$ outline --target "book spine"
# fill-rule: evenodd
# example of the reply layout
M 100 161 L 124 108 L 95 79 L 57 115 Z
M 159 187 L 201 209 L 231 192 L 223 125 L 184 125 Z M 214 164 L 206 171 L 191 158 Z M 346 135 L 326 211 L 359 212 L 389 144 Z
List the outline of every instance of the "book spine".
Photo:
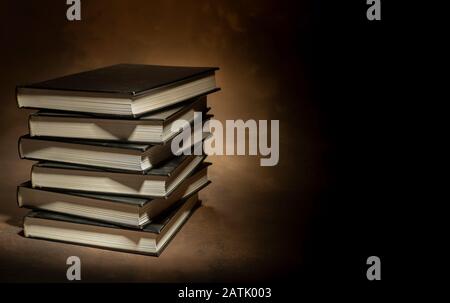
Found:
M 18 205 L 19 208 L 22 208 L 23 204 L 22 201 L 22 197 L 20 191 L 21 186 L 19 186 L 21 185 L 17 186 L 16 191 L 16 201 Z
M 18 151 L 19 157 L 20 159 L 24 159 L 24 157 L 22 147 L 22 140 L 23 136 L 19 138 L 18 143 Z
M 28 123 L 27 121 L 28 128 L 28 132 L 30 136 L 33 136 L 32 128 L 31 126 L 31 122 L 33 115 L 34 114 L 32 114 L 28 116 Z
M 29 180 L 31 181 L 31 187 L 34 188 L 35 188 L 34 182 L 33 179 L 33 171 L 35 170 L 36 164 L 34 164 L 31 169 L 30 172 L 30 176 Z
M 19 92 L 18 93 L 19 88 L 17 85 L 15 88 L 15 94 L 16 104 L 19 109 L 22 107 L 19 105 L 19 100 L 18 96 Z

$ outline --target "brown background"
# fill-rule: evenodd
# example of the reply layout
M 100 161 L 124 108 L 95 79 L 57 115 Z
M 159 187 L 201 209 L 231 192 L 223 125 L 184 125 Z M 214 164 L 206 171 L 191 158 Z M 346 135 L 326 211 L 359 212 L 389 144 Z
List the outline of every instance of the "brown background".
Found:
M 65 1 L 10 1 L 0 3 L 1 44 L 0 53 L 1 66 L 0 81 L 1 110 L 0 125 L 0 281 L 65 281 L 66 257 L 74 255 L 82 259 L 82 281 L 255 281 L 286 276 L 297 272 L 303 267 L 311 217 L 315 203 L 327 181 L 326 158 L 328 146 L 323 139 L 320 110 L 311 99 L 307 72 L 310 23 L 307 5 L 294 1 L 82 1 L 82 21 L 67 22 Z M 200 193 L 204 206 L 197 211 L 159 258 L 110 251 L 25 238 L 20 235 L 22 218 L 26 211 L 17 207 L 15 199 L 16 186 L 29 178 L 32 161 L 18 160 L 17 139 L 27 132 L 27 116 L 31 111 L 17 109 L 14 94 L 15 84 L 33 82 L 116 63 L 136 63 L 170 65 L 220 66 L 217 78 L 222 90 L 210 96 L 208 102 L 217 119 L 280 119 L 280 161 L 277 167 L 259 167 L 259 157 L 235 156 L 210 156 L 213 165 L 209 174 L 213 184 Z

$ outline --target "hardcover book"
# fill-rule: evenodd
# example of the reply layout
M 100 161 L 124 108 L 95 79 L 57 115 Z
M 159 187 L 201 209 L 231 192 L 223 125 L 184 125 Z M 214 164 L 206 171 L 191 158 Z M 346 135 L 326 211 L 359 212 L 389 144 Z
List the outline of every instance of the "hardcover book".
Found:
M 36 188 L 31 188 L 31 182 L 26 182 L 18 187 L 17 200 L 19 207 L 49 211 L 87 218 L 110 223 L 137 228 L 141 228 L 150 222 L 161 213 L 177 202 L 178 200 L 187 198 L 207 186 L 210 182 L 207 177 L 207 168 L 210 163 L 203 163 L 196 170 L 193 175 L 188 178 L 173 192 L 166 198 L 153 199 L 125 196 L 118 196 L 103 194 L 76 192 L 64 190 L 55 190 Z
M 211 67 L 188 67 L 130 64 L 120 64 L 74 74 L 38 83 L 18 86 L 16 90 L 18 107 L 48 109 L 109 115 L 118 116 L 135 117 L 187 100 L 194 97 L 208 94 L 219 89 L 216 85 L 214 73 L 219 68 Z
M 154 255 L 158 256 L 177 232 L 191 215 L 199 204 L 198 195 L 194 194 L 186 200 L 182 200 L 179 205 L 177 204 L 175 209 L 171 209 L 141 229 L 126 228 L 111 224 L 62 214 L 42 211 L 31 211 L 24 219 L 24 233 L 26 237 L 38 238 L 110 249 L 138 253 Z
M 130 171 L 146 172 L 160 163 L 174 156 L 171 145 L 172 139 L 164 144 L 154 145 L 133 143 L 111 142 L 103 142 L 86 140 L 32 137 L 26 135 L 19 138 L 19 156 L 24 159 L 43 161 L 50 161 L 74 164 L 93 167 L 109 168 Z M 204 141 L 210 134 L 199 132 L 191 135 L 191 145 L 184 147 L 177 147 L 176 153 L 191 149 Z
M 152 169 L 149 170 L 144 173 L 134 172 L 126 172 L 117 170 L 93 168 L 76 165 L 51 162 L 41 162 L 33 165 L 31 175 L 31 180 L 33 188 L 39 187 L 46 188 L 63 189 L 77 191 L 92 192 L 155 198 L 166 197 L 182 183 L 204 160 L 205 156 L 186 155 L 182 155 L 173 158 Z
M 35 137 L 55 137 L 111 141 L 120 141 L 127 142 L 160 144 L 169 140 L 179 133 L 178 129 L 172 130 L 173 123 L 177 120 L 184 120 L 190 123 L 194 122 L 194 112 L 200 112 L 205 115 L 209 110 L 206 105 L 206 97 L 198 97 L 191 101 L 178 104 L 151 114 L 145 115 L 137 119 L 129 118 L 92 116 L 92 115 L 42 110 L 29 116 L 29 126 L 30 136 Z

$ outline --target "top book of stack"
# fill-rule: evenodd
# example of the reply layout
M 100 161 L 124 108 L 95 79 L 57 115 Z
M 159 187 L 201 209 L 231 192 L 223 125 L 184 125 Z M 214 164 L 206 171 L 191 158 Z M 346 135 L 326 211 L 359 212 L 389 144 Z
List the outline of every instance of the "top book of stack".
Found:
M 111 66 L 62 77 L 34 84 L 18 86 L 16 93 L 19 108 L 31 108 L 57 110 L 100 115 L 137 118 L 143 115 L 184 101 L 195 97 L 204 95 L 220 90 L 216 85 L 215 76 L 216 67 L 187 67 L 123 64 Z

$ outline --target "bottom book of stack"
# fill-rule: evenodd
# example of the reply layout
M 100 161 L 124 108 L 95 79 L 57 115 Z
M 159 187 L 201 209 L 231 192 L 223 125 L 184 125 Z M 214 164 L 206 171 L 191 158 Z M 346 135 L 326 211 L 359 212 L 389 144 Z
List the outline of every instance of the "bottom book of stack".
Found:
M 30 182 L 24 183 L 18 187 L 17 199 L 19 206 L 33 209 L 24 219 L 24 233 L 26 237 L 38 238 L 110 249 L 158 256 L 199 205 L 198 192 L 210 183 L 207 177 L 207 167 L 211 164 L 204 162 L 167 197 L 158 198 L 149 198 L 91 193 L 43 188 L 33 188 Z

